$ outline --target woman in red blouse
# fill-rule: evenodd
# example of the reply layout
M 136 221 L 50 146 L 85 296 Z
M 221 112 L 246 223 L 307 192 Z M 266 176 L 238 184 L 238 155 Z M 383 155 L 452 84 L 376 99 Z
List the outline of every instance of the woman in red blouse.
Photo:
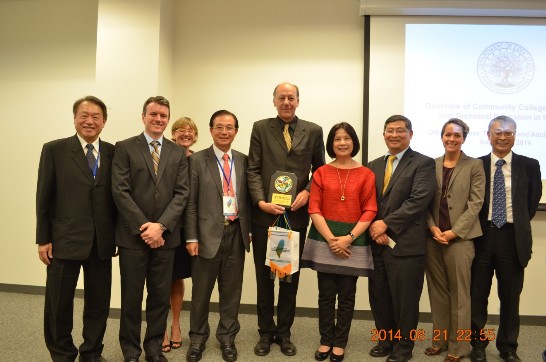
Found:
M 315 360 L 322 361 L 329 357 L 331 361 L 343 361 L 354 310 L 357 279 L 361 276 L 367 276 L 369 270 L 373 269 L 372 252 L 364 233 L 377 213 L 375 178 L 373 172 L 352 159 L 360 150 L 360 144 L 354 128 L 350 124 L 343 122 L 333 126 L 328 135 L 326 146 L 327 154 L 335 160 L 314 172 L 310 194 L 309 211 L 312 223 L 303 252 L 301 267 L 308 267 L 317 271 L 319 292 L 319 330 L 321 337 L 320 345 L 315 353 Z M 337 323 L 335 319 L 336 296 L 338 300 Z

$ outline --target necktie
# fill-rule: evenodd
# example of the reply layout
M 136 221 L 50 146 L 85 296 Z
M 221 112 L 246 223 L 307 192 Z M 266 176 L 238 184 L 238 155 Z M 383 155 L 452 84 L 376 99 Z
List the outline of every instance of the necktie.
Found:
M 227 153 L 224 153 L 223 158 L 222 156 L 223 162 L 223 170 L 224 172 L 223 177 L 223 191 L 225 195 L 227 195 L 234 196 L 233 185 L 230 166 L 228 161 L 229 157 Z M 236 219 L 236 215 L 231 215 L 227 218 L 232 221 Z M 229 186 L 227 181 L 227 180 L 229 180 Z
M 287 122 L 284 126 L 283 134 L 287 147 L 288 151 L 290 151 L 292 142 L 291 137 L 289 133 L 289 125 Z
M 96 159 L 93 153 L 94 147 L 92 144 L 87 144 L 86 147 L 87 148 L 86 157 L 88 164 L 89 167 L 92 173 L 94 172 L 94 168 L 97 166 L 96 163 Z
M 395 155 L 389 155 L 388 158 L 387 166 L 385 172 L 383 187 L 382 193 L 383 192 L 384 193 L 390 181 L 393 170 L 393 164 L 396 157 Z
M 493 186 L 492 216 L 492 222 L 496 227 L 501 228 L 506 222 L 506 193 L 504 177 L 502 170 L 502 167 L 505 162 L 507 162 L 502 159 L 498 159 L 495 164 L 497 167 L 494 175 Z
M 153 147 L 153 150 L 151 154 L 152 155 L 154 171 L 157 176 L 160 158 L 159 153 L 159 147 L 160 143 L 157 141 L 153 141 L 149 144 Z

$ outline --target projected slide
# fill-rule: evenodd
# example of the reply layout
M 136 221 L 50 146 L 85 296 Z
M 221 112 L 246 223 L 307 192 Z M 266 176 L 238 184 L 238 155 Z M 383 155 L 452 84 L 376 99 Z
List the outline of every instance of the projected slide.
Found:
M 496 116 L 503 114 L 511 117 L 518 123 L 514 152 L 539 159 L 544 179 L 546 171 L 546 26 L 494 25 L 406 24 L 405 61 L 404 111 L 414 124 L 413 148 L 434 157 L 444 154 L 439 134 L 443 123 L 453 117 L 460 118 L 468 124 L 471 131 L 463 148 L 466 153 L 475 157 L 489 153 L 491 149 L 486 134 L 488 122 Z

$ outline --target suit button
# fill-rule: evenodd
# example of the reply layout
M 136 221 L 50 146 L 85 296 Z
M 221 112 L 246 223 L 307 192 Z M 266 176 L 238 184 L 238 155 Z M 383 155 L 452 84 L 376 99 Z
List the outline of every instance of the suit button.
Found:
M 450 195 L 446 196 L 449 198 L 452 196 Z

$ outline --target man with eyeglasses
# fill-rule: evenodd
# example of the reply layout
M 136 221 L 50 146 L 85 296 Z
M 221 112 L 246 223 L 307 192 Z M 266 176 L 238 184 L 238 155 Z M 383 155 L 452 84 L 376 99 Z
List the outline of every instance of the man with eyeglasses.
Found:
M 220 318 L 215 334 L 220 346 L 223 360 L 228 362 L 237 361 L 238 354 L 235 344 L 235 338 L 240 329 L 238 314 L 242 289 L 245 252 L 250 252 L 251 207 L 247 184 L 246 170 L 248 166 L 247 156 L 231 148 L 239 127 L 237 116 L 226 110 L 218 110 L 211 116 L 209 124 L 213 143 L 211 147 L 193 154 L 189 159 L 191 193 L 189 200 L 184 224 L 187 240 L 186 247 L 192 258 L 192 299 L 190 317 L 190 344 L 186 356 L 188 362 L 200 361 L 210 334 L 208 319 L 211 294 L 217 280 L 220 302 Z
M 532 244 L 531 220 L 535 215 L 542 193 L 541 173 L 538 161 L 512 152 L 515 141 L 516 129 L 516 122 L 508 116 L 501 115 L 490 121 L 487 134 L 493 150 L 490 154 L 480 157 L 483 161 L 486 177 L 485 199 L 479 216 L 483 232 L 483 236 L 475 240 L 476 252 L 472 270 L 471 305 L 472 351 L 470 355 L 471 361 L 481 362 L 486 361 L 486 348 L 490 340 L 488 331 L 484 330 L 488 315 L 487 308 L 493 274 L 496 275 L 498 292 L 500 303 L 500 319 L 499 328 L 496 334 L 496 345 L 502 359 L 509 362 L 521 361 L 516 352 L 520 325 L 519 316 L 519 304 L 524 278 L 524 269 L 531 258 Z
M 369 351 L 372 357 L 388 357 L 386 362 L 401 362 L 411 360 L 414 343 L 410 333 L 417 328 L 419 316 L 419 303 L 424 281 L 426 245 L 426 211 L 436 190 L 435 165 L 434 160 L 411 149 L 410 142 L 413 135 L 411 120 L 401 115 L 394 115 L 385 120 L 383 136 L 388 149 L 387 155 L 378 158 L 369 163 L 369 168 L 375 173 L 378 213 L 368 230 L 373 241 L 372 247 L 374 270 L 369 277 L 369 299 L 377 330 L 387 336 Z
M 146 312 L 146 331 L 142 345 L 146 355 L 146 362 L 157 362 L 168 361 L 161 351 L 170 303 L 171 281 L 175 249 L 180 243 L 180 219 L 186 204 L 189 192 L 187 159 L 183 148 L 179 147 L 163 135 L 170 118 L 170 102 L 162 96 L 155 96 L 147 99 L 144 103 L 142 111 L 142 121 L 144 125 L 144 133 L 117 143 L 112 166 L 112 193 L 119 212 L 116 229 L 116 244 L 118 245 L 121 282 L 121 309 L 119 339 L 125 362 L 138 362 L 142 349 L 140 345 L 143 290 L 145 284 L 147 289 Z
M 296 347 L 290 339 L 292 325 L 294 320 L 299 279 L 299 271 L 279 281 L 279 290 L 277 308 L 277 322 L 274 321 L 275 278 L 269 267 L 265 265 L 268 234 L 268 229 L 285 210 L 283 206 L 274 204 L 269 200 L 271 176 L 278 171 L 294 173 L 297 177 L 296 196 L 291 205 L 285 209 L 292 229 L 300 233 L 300 258 L 303 249 L 310 217 L 307 208 L 311 183 L 310 174 L 325 163 L 325 154 L 322 128 L 315 124 L 298 118 L 295 113 L 299 103 L 299 88 L 291 83 L 281 83 L 275 87 L 273 94 L 273 103 L 277 111 L 277 117 L 264 119 L 254 123 L 251 135 L 249 154 L 248 181 L 254 207 L 252 228 L 253 238 L 253 253 L 255 266 L 257 287 L 257 313 L 260 338 L 253 351 L 259 356 L 267 355 L 273 342 L 278 343 L 283 354 L 290 357 L 297 353 Z

